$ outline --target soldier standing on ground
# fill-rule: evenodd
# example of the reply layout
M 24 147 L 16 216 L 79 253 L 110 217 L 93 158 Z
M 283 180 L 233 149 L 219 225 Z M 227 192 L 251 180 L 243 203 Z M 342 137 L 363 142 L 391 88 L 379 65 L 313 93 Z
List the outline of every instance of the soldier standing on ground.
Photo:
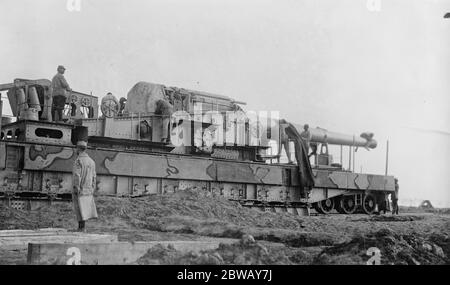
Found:
M 53 77 L 52 82 L 52 90 L 53 110 L 52 108 L 53 120 L 56 122 L 61 122 L 63 118 L 63 112 L 67 96 L 66 91 L 72 91 L 66 80 L 64 76 L 65 70 L 65 66 L 59 65 L 57 69 L 57 74 Z
M 398 196 L 399 188 L 398 179 L 395 178 L 395 192 L 391 194 L 392 206 L 392 213 L 398 215 L 399 211 L 398 200 Z
M 87 147 L 87 143 L 84 141 L 77 141 L 77 152 L 78 156 L 73 165 L 73 188 L 72 197 L 74 208 L 78 222 L 78 231 L 85 231 L 85 221 L 94 218 L 98 217 L 95 203 L 93 195 L 96 187 L 96 178 L 95 163 L 88 155 L 86 151 Z

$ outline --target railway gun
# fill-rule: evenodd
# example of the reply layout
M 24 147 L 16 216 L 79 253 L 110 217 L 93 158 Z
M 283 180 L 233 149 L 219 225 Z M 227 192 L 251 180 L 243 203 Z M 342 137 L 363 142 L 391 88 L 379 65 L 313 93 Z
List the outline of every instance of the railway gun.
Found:
M 305 143 L 300 134 L 304 125 L 290 124 L 270 112 L 251 113 L 243 110 L 243 103 L 226 96 L 144 82 L 136 83 L 125 98 L 117 98 L 111 94 L 104 96 L 99 104 L 98 97 L 73 90 L 67 96 L 62 123 L 51 120 L 51 82 L 45 79 L 37 80 L 17 79 L 12 83 L 0 84 L 0 92 L 6 93 L 13 117 L 2 116 L 0 147 L 0 199 L 14 207 L 32 209 L 40 204 L 71 200 L 72 164 L 76 157 L 75 144 L 80 138 L 88 141 L 88 154 L 96 162 L 97 180 L 97 194 L 125 197 L 172 193 L 190 188 L 239 202 L 245 206 L 273 212 L 287 212 L 298 215 L 308 215 L 313 211 L 326 214 L 333 212 L 349 214 L 360 212 L 371 214 L 378 210 L 390 210 L 388 196 L 396 190 L 394 176 L 357 173 L 351 170 L 351 159 L 357 148 L 374 149 L 377 145 L 372 133 L 363 133 L 359 136 L 348 135 L 310 127 L 311 140 Z M 157 101 L 169 101 L 174 111 L 171 117 L 157 113 Z M 341 148 L 341 162 L 334 162 L 328 147 L 335 145 Z M 279 151 L 287 141 L 288 154 L 297 157 L 293 163 L 284 163 L 286 156 Z M 343 147 L 349 148 L 349 167 L 345 170 L 342 159 Z M 163 141 L 165 125 L 170 133 L 170 141 Z

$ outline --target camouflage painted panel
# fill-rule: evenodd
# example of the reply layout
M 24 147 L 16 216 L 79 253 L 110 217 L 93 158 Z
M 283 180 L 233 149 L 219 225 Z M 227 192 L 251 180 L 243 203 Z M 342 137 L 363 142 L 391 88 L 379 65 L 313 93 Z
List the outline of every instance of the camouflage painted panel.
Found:
M 315 184 L 316 187 L 325 188 L 343 189 L 366 190 L 383 190 L 394 191 L 394 178 L 391 176 L 378 175 L 366 174 L 361 174 L 346 172 L 334 171 L 318 170 L 314 170 Z
M 95 161 L 97 174 L 127 176 L 147 177 L 177 179 L 230 182 L 271 184 L 282 185 L 282 167 L 259 164 L 216 161 L 209 159 L 184 157 L 168 155 L 154 155 L 101 150 L 88 150 L 89 156 Z M 62 172 L 71 172 L 76 155 L 74 148 L 66 147 L 43 145 L 27 145 L 25 148 L 25 161 L 24 168 L 30 170 L 44 170 Z
M 184 157 L 147 155 L 121 152 L 116 154 L 116 156 L 112 159 L 107 158 L 104 162 L 104 166 L 110 174 L 130 176 L 149 177 L 156 177 L 176 179 L 191 179 L 212 181 L 215 177 L 211 173 L 210 168 L 213 163 L 209 160 L 188 158 Z
M 30 170 L 44 170 L 44 169 L 57 171 L 64 172 L 71 172 L 73 163 L 75 159 L 75 149 L 67 147 L 46 145 L 25 145 L 25 151 L 24 168 Z
M 313 171 L 315 183 L 316 188 L 317 187 L 330 188 L 346 188 L 347 184 L 346 181 L 341 185 L 336 184 L 335 182 L 342 183 L 343 179 L 336 178 L 336 176 L 339 177 L 344 175 L 345 177 L 345 173 L 337 174 L 335 172 L 324 170 L 316 170 L 314 171 Z M 332 178 L 333 176 L 334 180 L 332 180 L 331 176 Z
M 171 155 L 156 155 L 100 150 L 88 150 L 89 155 L 96 163 L 97 174 L 139 177 L 211 181 L 260 184 L 277 185 L 285 185 L 289 179 L 283 178 L 283 166 L 225 161 L 215 161 L 210 159 L 186 157 Z M 313 170 L 316 187 L 338 189 L 383 190 L 394 191 L 394 178 L 390 176 L 363 174 L 356 174 L 347 172 L 323 170 Z M 76 153 L 74 148 L 48 145 L 25 145 L 25 155 L 24 168 L 28 170 L 44 170 L 62 172 L 71 172 Z M 291 171 L 291 185 L 296 185 L 298 173 L 293 167 Z M 0 166 L 6 163 L 6 158 L 1 157 Z
M 217 180 L 222 181 L 244 183 L 270 184 L 279 185 L 283 183 L 282 171 L 281 167 L 260 164 L 242 163 L 220 161 L 216 161 L 215 163 L 217 171 Z
M 394 178 L 391 176 L 378 175 L 366 174 L 350 174 L 349 177 L 349 189 L 374 190 L 381 190 L 394 191 Z
M 348 187 L 348 174 L 350 173 L 341 172 L 333 171 L 335 172 L 331 172 L 329 175 L 330 180 L 340 189 L 347 189 Z
M 151 155 L 101 150 L 88 150 L 88 154 L 96 163 L 96 170 L 98 174 L 128 176 L 151 177 L 157 177 L 179 179 L 213 180 L 215 177 L 208 174 L 208 170 L 213 163 L 209 160 L 174 157 Z M 34 170 L 43 170 L 63 172 L 71 172 L 73 163 L 76 156 L 74 148 L 43 145 L 33 145 L 25 147 L 25 169 Z
M 384 190 L 385 186 L 385 181 L 383 178 L 383 177 L 375 175 L 367 175 L 367 179 L 369 182 L 368 190 Z
M 394 176 L 384 176 L 385 180 L 386 180 L 385 189 L 386 190 L 391 191 L 395 191 L 395 180 Z

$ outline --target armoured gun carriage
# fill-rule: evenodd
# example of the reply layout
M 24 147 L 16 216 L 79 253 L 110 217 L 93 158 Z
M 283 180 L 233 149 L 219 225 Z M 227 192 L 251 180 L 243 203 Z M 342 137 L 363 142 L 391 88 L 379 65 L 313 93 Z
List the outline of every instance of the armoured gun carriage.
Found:
M 273 117 L 249 116 L 241 107 L 242 103 L 225 96 L 144 82 L 138 83 L 129 91 L 125 107 L 112 95 L 103 97 L 100 106 L 102 116 L 98 114 L 99 104 L 96 96 L 73 91 L 67 97 L 63 123 L 51 122 L 46 115 L 45 96 L 51 96 L 51 85 L 49 80 L 33 80 L 17 79 L 12 83 L 0 85 L 0 91 L 6 91 L 15 122 L 2 115 L 0 150 L 0 200 L 24 208 L 33 208 L 43 202 L 70 201 L 71 197 L 72 165 L 75 158 L 75 145 L 77 140 L 86 139 L 89 145 L 88 154 L 96 162 L 98 194 L 129 197 L 181 191 L 188 188 L 194 188 L 207 193 L 238 201 L 245 206 L 273 212 L 287 212 L 300 215 L 308 215 L 311 208 L 320 213 L 336 212 L 350 214 L 362 211 L 370 215 L 378 209 L 389 209 L 388 196 L 395 191 L 394 176 L 358 173 L 343 168 L 342 163 L 334 163 L 328 149 L 330 145 L 348 147 L 351 155 L 354 148 L 376 148 L 376 142 L 371 133 L 364 133 L 359 137 L 331 132 L 318 128 L 311 128 L 311 143 L 317 146 L 318 152 L 312 155 L 314 163 L 306 165 L 313 177 L 313 186 L 304 187 L 299 169 L 299 163 L 280 163 L 280 154 L 273 154 L 272 142 L 280 149 L 283 132 L 278 119 Z M 172 104 L 175 112 L 170 118 L 169 127 L 171 142 L 161 142 L 165 115 L 155 114 L 157 100 L 167 100 Z M 300 130 L 302 125 L 291 125 Z

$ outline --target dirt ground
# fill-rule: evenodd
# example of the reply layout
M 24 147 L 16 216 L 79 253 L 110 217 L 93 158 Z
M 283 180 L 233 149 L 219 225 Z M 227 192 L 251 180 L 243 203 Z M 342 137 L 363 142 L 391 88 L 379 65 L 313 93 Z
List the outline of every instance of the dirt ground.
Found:
M 201 192 L 187 190 L 168 195 L 159 195 L 135 198 L 96 197 L 99 219 L 87 222 L 88 233 L 116 233 L 121 241 L 178 240 L 211 240 L 217 238 L 237 238 L 241 241 L 230 245 L 222 244 L 218 249 L 195 253 L 183 254 L 172 248 L 157 247 L 151 250 L 135 264 L 365 264 L 374 258 L 368 255 L 367 251 L 373 247 L 379 249 L 378 260 L 383 264 L 450 264 L 450 210 L 420 210 L 416 208 L 400 208 L 400 216 L 384 215 L 344 215 L 336 214 L 305 217 L 300 217 L 289 214 L 271 213 L 243 207 L 239 204 L 219 197 L 212 197 Z M 76 228 L 76 223 L 70 203 L 55 203 L 50 206 L 44 206 L 38 210 L 28 211 L 14 210 L 0 203 L 0 230 L 9 229 L 31 229 L 51 227 Z M 26 252 L 0 250 L 0 264 L 24 264 L 26 260 Z

